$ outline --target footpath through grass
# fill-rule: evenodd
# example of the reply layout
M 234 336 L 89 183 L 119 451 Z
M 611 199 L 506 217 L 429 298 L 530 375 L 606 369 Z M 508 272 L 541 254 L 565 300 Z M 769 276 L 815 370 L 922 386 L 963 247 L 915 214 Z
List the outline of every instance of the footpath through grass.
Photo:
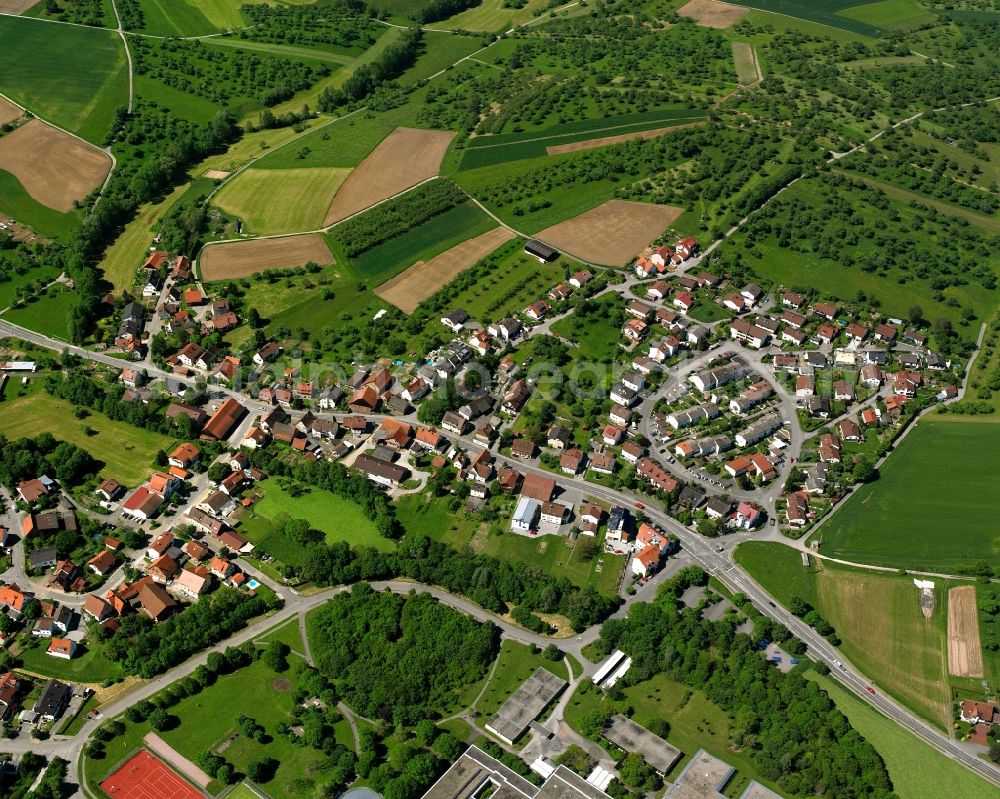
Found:
M 882 468 L 880 480 L 863 486 L 822 526 L 822 554 L 870 564 L 952 573 L 957 569 L 985 560 L 995 567 L 1000 566 L 1000 530 L 996 523 L 996 487 L 1000 472 L 1000 463 L 995 455 L 1000 449 L 1000 425 L 968 421 L 958 422 L 932 415 L 918 422 L 898 446 Z

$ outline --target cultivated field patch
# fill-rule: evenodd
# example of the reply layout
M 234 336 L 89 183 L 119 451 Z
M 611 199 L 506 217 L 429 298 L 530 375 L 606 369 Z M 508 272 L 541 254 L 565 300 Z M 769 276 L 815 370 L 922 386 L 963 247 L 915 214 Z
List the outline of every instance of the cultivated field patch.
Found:
M 678 14 L 692 18 L 701 26 L 710 28 L 725 29 L 740 21 L 749 11 L 749 9 L 716 0 L 691 0 L 686 4 L 677 10 Z
M 732 42 L 735 69 L 739 83 L 744 86 L 752 84 L 760 80 L 762 76 L 758 73 L 758 65 L 753 46 L 745 42 Z
M 586 261 L 604 265 L 623 265 L 654 241 L 684 210 L 677 207 L 629 201 L 611 200 L 571 219 L 545 229 L 536 234 L 536 238 Z
M 977 611 L 976 590 L 974 585 L 951 588 L 948 593 L 948 626 L 947 637 L 949 674 L 960 677 L 983 678 L 984 668 Z
M 210 169 L 203 172 L 203 177 L 219 180 L 227 178 L 231 174 L 230 172 L 216 169 Z
M 269 269 L 297 268 L 311 262 L 323 265 L 333 263 L 334 259 L 322 235 L 318 234 L 303 235 L 220 243 L 206 246 L 199 257 L 200 274 L 203 280 L 211 281 L 241 278 Z
M 37 4 L 37 0 L 0 0 L 0 14 L 4 14 L 19 15 L 33 6 Z
M 102 184 L 112 164 L 108 154 L 38 120 L 33 120 L 0 138 L 0 168 L 9 172 L 17 178 L 31 197 L 45 206 L 64 213 L 73 210 L 73 201 L 82 199 Z
M 21 117 L 23 113 L 22 109 L 15 105 L 0 97 L 0 125 L 13 121 Z
M 514 233 L 504 227 L 498 227 L 455 246 L 428 261 L 416 263 L 401 274 L 378 287 L 374 293 L 406 313 L 410 313 L 424 300 L 461 273 L 514 237 Z
M 331 225 L 422 182 L 437 175 L 444 154 L 455 134 L 447 131 L 434 131 L 400 127 L 387 136 L 359 165 L 340 187 L 327 212 L 324 225 Z
M 555 155 L 597 148 L 635 139 L 652 139 L 682 129 L 703 126 L 705 122 L 695 122 L 685 124 L 608 136 L 581 141 L 546 147 L 546 155 Z
M 251 168 L 242 172 L 222 187 L 213 200 L 214 204 L 227 213 L 241 218 L 246 222 L 249 232 L 263 235 L 313 230 L 321 226 L 332 198 L 350 173 L 350 169 L 313 168 L 273 170 Z
M 909 579 L 888 578 L 884 575 L 825 568 L 817 573 L 818 609 L 833 626 L 842 640 L 842 650 L 863 672 L 878 678 L 876 689 L 888 689 L 924 716 L 942 725 L 948 723 L 949 691 L 944 661 L 944 633 L 938 620 L 924 616 L 919 605 L 917 589 Z

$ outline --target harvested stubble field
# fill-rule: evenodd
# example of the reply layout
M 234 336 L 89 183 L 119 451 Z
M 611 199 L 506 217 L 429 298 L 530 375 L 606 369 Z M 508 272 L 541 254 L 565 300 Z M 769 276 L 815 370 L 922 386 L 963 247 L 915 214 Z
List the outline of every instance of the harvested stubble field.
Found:
M 210 244 L 203 249 L 199 258 L 200 273 L 203 280 L 212 281 L 242 278 L 269 269 L 296 268 L 312 262 L 322 265 L 333 264 L 334 259 L 322 235 L 316 233 L 303 235 Z
M 80 200 L 102 184 L 112 164 L 108 154 L 36 119 L 23 125 L 0 139 L 0 168 L 9 172 L 17 178 L 31 197 L 45 206 L 64 213 L 71 211 L 75 200 Z
M 437 175 L 445 152 L 455 134 L 451 132 L 424 130 L 400 127 L 387 136 L 354 170 L 339 189 L 327 212 L 324 225 L 331 225 Z
M 950 674 L 958 677 L 983 678 L 984 668 L 977 611 L 976 587 L 971 585 L 952 588 L 948 593 L 948 630 L 947 634 L 948 668 Z
M 453 279 L 460 273 L 488 255 L 516 235 L 506 227 L 498 227 L 455 246 L 425 262 L 418 262 L 396 277 L 379 286 L 374 293 L 406 313 L 410 313 L 424 300 Z
M 33 6 L 37 4 L 37 0 L 0 0 L 0 14 L 6 14 L 19 15 Z
M 0 125 L 16 120 L 23 114 L 22 109 L 0 96 Z M 3 0 L 0 0 L 1 5 Z
M 749 9 L 716 0 L 692 0 L 677 10 L 677 14 L 692 18 L 700 25 L 704 27 L 720 29 L 728 28 L 738 22 L 749 13 Z
M 650 139 L 659 137 L 675 131 L 693 127 L 702 126 L 706 123 L 702 121 L 647 130 L 625 133 L 546 147 L 546 155 L 555 155 L 597 148 L 636 139 Z
M 605 265 L 618 266 L 624 265 L 662 234 L 682 213 L 683 209 L 671 206 L 620 200 L 611 200 L 573 218 L 545 229 L 536 234 L 536 238 L 588 262 Z

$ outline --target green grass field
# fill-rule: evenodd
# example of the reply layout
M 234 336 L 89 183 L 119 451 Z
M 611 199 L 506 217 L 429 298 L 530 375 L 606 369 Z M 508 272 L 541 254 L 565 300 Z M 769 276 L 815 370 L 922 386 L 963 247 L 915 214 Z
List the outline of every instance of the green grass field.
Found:
M 293 651 L 301 654 L 304 650 L 304 645 L 297 617 L 293 618 L 266 632 L 254 641 L 266 644 L 276 641 L 284 643 Z
M 937 21 L 937 16 L 916 0 L 878 0 L 880 1 L 858 5 L 852 5 L 837 12 L 838 16 L 857 21 L 888 30 L 906 30 Z
M 251 168 L 244 171 L 223 186 L 213 199 L 214 204 L 227 213 L 245 220 L 248 226 L 247 232 L 264 235 L 312 230 L 322 227 L 326 213 L 335 194 L 349 173 L 349 169 L 313 168 L 276 170 Z
M 867 36 L 880 36 L 883 31 L 877 24 L 849 17 L 843 14 L 845 10 L 863 4 L 857 0 L 829 0 L 819 5 L 809 0 L 750 0 L 749 7 L 824 25 Z M 866 15 L 870 17 L 878 17 L 878 12 Z
M 246 784 L 244 781 L 236 785 L 229 791 L 225 795 L 225 799 L 260 799 L 260 795 Z
M 26 284 L 38 281 L 48 282 L 58 277 L 59 269 L 49 264 L 31 269 L 24 275 L 19 275 L 11 269 L 11 280 L 4 282 L 0 282 L 0 309 L 9 306 L 17 290 Z M 4 253 L 0 250 L 0 264 L 5 261 Z
M 138 0 L 144 16 L 145 22 L 141 32 L 159 36 L 193 36 L 214 33 L 225 30 L 232 30 L 244 26 L 246 22 L 239 10 L 243 0 Z
M 82 218 L 82 212 L 76 211 L 61 213 L 38 202 L 30 196 L 16 177 L 5 170 L 0 169 L 0 208 L 16 220 L 30 227 L 42 236 L 67 241 L 73 236 Z
M 848 717 L 852 726 L 873 745 L 885 761 L 896 794 L 907 799 L 938 799 L 945 796 L 961 796 L 967 799 L 992 799 L 996 794 L 995 788 L 880 714 L 829 677 L 810 671 L 805 676 L 820 684 L 841 711 Z
M 557 536 L 545 536 L 531 538 L 507 532 L 500 534 L 489 531 L 489 526 L 463 514 L 451 514 L 443 500 L 429 498 L 422 495 L 408 495 L 397 500 L 397 510 L 400 520 L 408 532 L 422 533 L 458 549 L 468 547 L 474 552 L 489 555 L 502 560 L 517 561 L 540 567 L 554 577 L 564 577 L 577 586 L 590 586 L 607 595 L 616 595 L 618 579 L 625 564 L 625 556 L 612 556 L 599 551 L 590 559 L 584 558 L 576 547 L 567 546 L 567 538 Z
M 483 0 L 479 5 L 461 12 L 445 20 L 433 24 L 434 27 L 473 31 L 504 32 L 515 26 L 531 20 L 537 11 L 546 8 L 549 0 L 528 0 L 522 8 L 516 9 L 504 6 L 504 0 Z
M 128 102 L 127 72 L 123 44 L 115 32 L 85 27 L 59 26 L 27 18 L 0 16 L 0 39 L 4 44 L 0 49 L 0 91 L 38 116 L 100 145 L 110 127 L 115 107 Z
M 69 323 L 69 313 L 76 300 L 73 291 L 65 290 L 61 284 L 49 287 L 44 294 L 39 295 L 31 302 L 18 308 L 13 308 L 4 314 L 3 319 L 10 322 L 67 342 L 70 338 Z
M 822 553 L 835 557 L 879 565 L 949 572 L 985 559 L 995 567 L 1000 563 L 1000 532 L 996 530 L 993 486 L 1000 475 L 994 454 L 1000 446 L 1000 426 L 986 423 L 964 422 L 953 423 L 944 418 L 933 417 L 920 421 L 899 445 L 881 470 L 881 479 L 860 488 L 822 527 Z
M 19 396 L 15 386 L 9 386 L 4 394 L 6 398 L 0 405 L 0 433 L 11 439 L 35 436 L 42 432 L 50 432 L 57 438 L 77 445 L 85 449 L 97 460 L 104 464 L 100 475 L 114 477 L 127 486 L 135 486 L 144 481 L 154 469 L 154 460 L 157 450 L 169 451 L 173 442 L 167 437 L 109 419 L 95 412 L 83 420 L 73 418 L 71 404 L 49 395 L 33 384 L 25 396 Z M 87 435 L 84 431 L 85 426 L 97 431 L 94 435 Z
M 561 124 L 539 130 L 476 137 L 468 141 L 462 155 L 459 170 L 466 171 L 483 167 L 506 164 L 512 161 L 545 157 L 546 147 L 700 121 L 706 118 L 703 110 L 680 105 L 662 107 L 652 111 L 640 112 L 609 118 L 580 120 Z
M 471 202 L 466 202 L 427 221 L 394 238 L 374 247 L 351 260 L 352 266 L 363 279 L 376 286 L 394 277 L 418 261 L 426 261 L 460 243 L 497 227 L 496 222 Z
M 739 546 L 736 557 L 741 566 L 779 601 L 786 605 L 792 596 L 798 595 L 814 606 L 835 629 L 842 641 L 841 650 L 874 684 L 941 728 L 949 722 L 949 680 L 946 671 L 946 584 L 939 583 L 938 600 L 931 618 L 925 618 L 920 610 L 917 591 L 910 577 L 851 569 L 814 559 L 809 569 L 802 566 L 800 552 L 782 544 L 750 541 Z
M 69 661 L 50 656 L 46 653 L 47 641 L 40 645 L 23 651 L 18 657 L 22 669 L 37 674 L 62 680 L 92 684 L 99 684 L 106 680 L 119 678 L 123 675 L 117 665 L 103 657 L 97 652 L 85 647 L 83 652 Z
M 275 758 L 279 764 L 274 778 L 261 784 L 261 788 L 273 796 L 303 799 L 312 796 L 318 776 L 308 776 L 326 759 L 320 752 L 299 746 L 278 733 L 278 725 L 290 720 L 293 707 L 294 671 L 278 674 L 268 669 L 261 659 L 234 675 L 223 677 L 199 693 L 176 702 L 168 711 L 180 721 L 176 727 L 158 734 L 182 755 L 195 761 L 203 751 L 216 751 L 236 732 L 235 717 L 244 713 L 263 726 L 271 740 L 265 744 L 240 736 L 224 749 L 223 756 L 239 770 L 245 770 L 250 761 L 262 756 Z M 143 735 L 151 730 L 147 722 L 135 724 L 124 719 L 126 733 L 106 743 L 106 758 L 86 760 L 87 779 L 92 783 L 98 783 L 114 770 L 119 761 L 140 743 Z M 288 680 L 290 687 L 277 683 L 278 678 Z
M 302 496 L 294 497 L 273 478 L 258 483 L 257 488 L 265 496 L 254 508 L 255 514 L 273 520 L 285 515 L 291 518 L 305 519 L 315 528 L 325 533 L 327 542 L 345 541 L 357 546 L 371 546 L 383 551 L 392 551 L 394 543 L 380 535 L 371 521 L 357 505 L 328 492 L 316 489 L 306 491 Z
M 621 336 L 620 327 L 603 314 L 578 319 L 575 312 L 552 324 L 552 331 L 579 344 L 579 349 L 573 352 L 574 359 L 605 362 L 613 359 L 622 352 L 619 343 Z M 622 303 L 621 297 L 616 293 L 612 292 L 595 301 L 607 309 L 620 307 Z

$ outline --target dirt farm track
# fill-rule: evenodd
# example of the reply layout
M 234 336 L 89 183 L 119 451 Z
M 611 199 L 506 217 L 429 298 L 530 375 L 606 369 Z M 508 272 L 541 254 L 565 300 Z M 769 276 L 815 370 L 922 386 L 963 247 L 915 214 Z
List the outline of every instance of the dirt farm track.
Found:
M 612 199 L 576 217 L 537 232 L 535 238 L 591 263 L 612 266 L 624 265 L 655 240 L 684 210 L 670 206 Z
M 984 674 L 984 669 L 977 612 L 976 589 L 973 585 L 951 588 L 948 593 L 948 617 L 947 638 L 948 670 L 951 675 L 963 677 L 981 678 Z
M 0 138 L 0 168 L 14 175 L 33 199 L 50 208 L 65 213 L 72 210 L 74 201 L 82 199 L 95 189 L 101 186 L 112 165 L 110 155 L 70 135 L 34 119 Z
M 334 259 L 322 235 L 317 233 L 302 235 L 240 241 L 209 245 L 203 248 L 198 260 L 200 276 L 204 281 L 211 281 L 242 278 L 268 269 L 296 268 L 312 262 L 322 265 L 333 263 Z
M 417 262 L 399 275 L 376 288 L 376 294 L 406 313 L 410 313 L 425 299 L 454 278 L 462 271 L 468 268 L 514 237 L 514 233 L 506 228 L 499 227 L 458 244 L 426 262 Z
M 438 174 L 442 159 L 455 133 L 451 132 L 413 129 L 400 127 L 387 136 L 354 170 L 346 179 L 334 198 L 326 215 L 324 226 L 329 226 Z

